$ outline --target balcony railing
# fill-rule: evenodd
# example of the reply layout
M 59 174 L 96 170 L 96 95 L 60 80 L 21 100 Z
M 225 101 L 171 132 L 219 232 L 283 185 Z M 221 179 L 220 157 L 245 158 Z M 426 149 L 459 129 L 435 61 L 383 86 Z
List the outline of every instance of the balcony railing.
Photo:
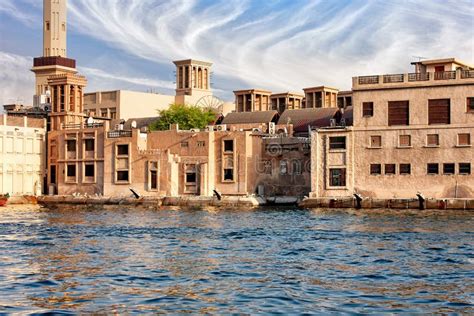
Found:
M 358 77 L 358 80 L 360 85 L 367 84 L 378 84 L 379 82 L 379 76 L 375 75 L 376 76 L 364 76 Z
M 64 124 L 63 123 L 62 128 L 66 130 L 74 129 L 93 128 L 97 128 L 102 127 L 105 125 L 102 123 L 93 123 L 91 124 Z
M 383 82 L 386 83 L 397 83 L 404 82 L 404 74 L 395 74 L 391 75 L 384 75 L 383 78 Z
M 408 80 L 409 82 L 418 81 L 428 81 L 430 78 L 430 73 L 426 72 L 427 73 L 409 73 L 408 76 Z
M 474 78 L 474 70 L 464 70 L 462 71 L 461 72 L 461 78 L 463 79 L 470 78 Z
M 128 137 L 132 137 L 132 131 L 130 130 L 115 130 L 113 131 L 109 131 L 107 134 L 109 139 L 110 138 L 115 138 Z
M 445 71 L 441 72 L 435 72 L 434 75 L 434 79 L 437 80 L 443 80 L 456 79 L 456 71 Z
M 62 66 L 70 68 L 76 68 L 76 61 L 73 59 L 66 58 L 57 56 L 54 56 L 50 57 L 42 57 L 34 58 L 34 67 L 48 66 L 59 65 L 57 66 Z

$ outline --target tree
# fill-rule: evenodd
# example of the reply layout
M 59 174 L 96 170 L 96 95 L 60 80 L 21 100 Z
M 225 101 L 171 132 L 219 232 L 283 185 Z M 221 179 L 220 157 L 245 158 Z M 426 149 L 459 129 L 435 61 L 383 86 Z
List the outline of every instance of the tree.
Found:
M 203 108 L 196 106 L 191 106 L 179 104 L 172 104 L 168 109 L 159 111 L 160 118 L 149 126 L 149 130 L 168 130 L 171 124 L 178 124 L 180 129 L 186 130 L 194 128 L 202 129 L 216 120 L 217 114 L 213 109 L 207 108 Z

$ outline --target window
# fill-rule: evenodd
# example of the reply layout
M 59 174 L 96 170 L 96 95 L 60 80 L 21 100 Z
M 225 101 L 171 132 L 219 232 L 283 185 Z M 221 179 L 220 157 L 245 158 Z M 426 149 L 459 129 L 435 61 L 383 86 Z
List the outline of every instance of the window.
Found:
M 435 163 L 431 163 L 427 164 L 427 174 L 439 174 L 439 164 Z
M 450 99 L 439 99 L 435 100 L 428 100 L 428 124 L 450 124 Z
M 66 140 L 66 145 L 68 153 L 69 152 L 75 152 L 76 150 L 76 140 Z
M 116 119 L 117 117 L 116 113 L 116 109 L 115 108 L 111 108 L 110 111 L 110 118 L 112 119 Z
M 374 136 L 371 136 L 370 139 L 370 147 L 373 148 L 381 148 L 382 142 L 382 137 L 378 135 Z
M 470 134 L 468 133 L 460 133 L 462 134 L 458 134 L 458 146 L 470 146 L 471 144 L 470 138 Z
M 233 152 L 234 150 L 234 141 L 232 140 L 224 140 L 224 152 Z
M 391 175 L 396 174 L 396 165 L 394 164 L 385 164 L 385 174 L 387 175 Z
M 263 173 L 266 174 L 270 174 L 271 176 L 272 172 L 272 161 L 270 160 L 265 160 L 267 161 L 263 161 Z
M 470 175 L 471 173 L 471 164 L 469 163 L 459 163 L 459 174 L 466 175 Z
M 372 117 L 374 112 L 374 107 L 373 102 L 363 102 L 363 116 L 366 117 Z
M 45 25 L 46 31 L 50 31 L 50 22 L 48 21 L 46 21 Z
M 94 151 L 95 149 L 94 139 L 86 139 L 85 142 L 85 150 L 88 151 Z
M 398 125 L 409 125 L 409 102 L 407 101 L 389 101 L 388 104 L 388 124 L 389 126 Z
M 400 164 L 400 169 L 399 167 L 400 173 L 401 174 L 403 175 L 407 175 L 411 174 L 411 164 Z
M 435 147 L 439 146 L 439 135 L 437 134 L 431 134 L 427 135 L 427 146 L 430 147 Z
M 197 143 L 197 147 L 205 147 L 205 141 L 198 141 Z
M 400 135 L 399 138 L 399 147 L 411 147 L 411 136 L 409 135 Z
M 62 23 L 62 31 L 65 32 L 66 30 L 66 24 L 64 23 Z
M 94 164 L 86 164 L 85 167 L 85 177 L 94 177 L 95 175 L 95 168 Z
M 117 181 L 124 181 L 128 182 L 129 180 L 129 174 L 128 170 L 126 171 L 117 171 Z
M 223 165 L 223 181 L 234 181 L 234 161 L 232 155 L 230 156 L 224 156 Z
M 292 171 L 294 175 L 301 175 L 302 173 L 302 172 L 301 168 L 302 164 L 300 160 L 293 160 L 292 165 Z
M 380 175 L 381 173 L 381 164 L 371 164 L 370 167 L 370 174 L 373 175 Z
M 338 168 L 336 169 L 330 169 L 330 177 L 329 181 L 330 181 L 329 185 L 333 187 L 342 187 L 346 186 L 346 169 L 344 168 Z
M 109 117 L 108 116 L 108 112 L 107 108 L 103 108 L 99 111 L 101 111 L 101 116 L 105 118 Z
M 467 100 L 467 112 L 474 112 L 474 97 L 468 97 Z
M 67 173 L 66 171 L 67 177 L 76 177 L 76 165 L 74 164 L 68 164 L 67 167 Z
M 234 179 L 233 169 L 228 168 L 224 168 L 224 181 L 233 181 Z
M 117 154 L 121 156 L 124 155 L 124 156 L 129 154 L 129 145 L 127 144 L 123 144 L 121 145 L 117 145 Z
M 181 147 L 184 148 L 188 148 L 189 147 L 189 143 L 185 141 L 181 142 Z
M 455 164 L 453 163 L 444 163 L 443 166 L 443 174 L 454 174 L 455 172 Z
M 280 162 L 280 174 L 283 175 L 289 174 L 288 173 L 288 166 L 287 161 L 283 160 L 281 161 Z
M 329 140 L 329 145 L 330 149 L 346 149 L 346 138 L 345 136 L 342 136 L 338 137 L 330 137 Z
M 186 175 L 186 183 L 188 184 L 192 183 L 196 183 L 196 173 L 194 172 L 187 172 Z
M 149 186 L 150 190 L 157 190 L 158 188 L 158 162 L 156 161 L 150 161 L 148 165 L 149 165 Z

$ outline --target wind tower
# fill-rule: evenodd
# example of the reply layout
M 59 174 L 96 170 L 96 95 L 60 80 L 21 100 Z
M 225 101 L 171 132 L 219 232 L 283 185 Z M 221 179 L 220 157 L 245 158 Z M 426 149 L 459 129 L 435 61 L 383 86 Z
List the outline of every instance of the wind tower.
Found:
M 48 83 L 48 77 L 64 74 L 77 74 L 76 61 L 67 57 L 67 0 L 43 0 L 43 53 L 41 57 L 34 58 L 33 67 L 31 70 L 35 73 L 35 83 L 34 106 L 46 108 L 44 109 L 51 110 L 51 92 Z
M 189 59 L 187 60 L 174 61 L 176 68 L 176 95 L 175 102 L 178 104 L 195 104 L 202 98 L 208 96 L 212 96 L 210 77 L 211 79 L 211 69 L 212 63 L 198 60 Z

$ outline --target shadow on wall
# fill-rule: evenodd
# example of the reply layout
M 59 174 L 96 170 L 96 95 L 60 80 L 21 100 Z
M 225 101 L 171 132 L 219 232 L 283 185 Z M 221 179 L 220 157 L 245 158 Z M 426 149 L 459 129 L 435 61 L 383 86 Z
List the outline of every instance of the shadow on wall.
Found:
M 453 186 L 450 186 L 446 188 L 443 192 L 443 197 L 450 198 L 470 198 L 474 197 L 474 193 L 473 189 L 472 189 L 466 185 L 457 185 Z

